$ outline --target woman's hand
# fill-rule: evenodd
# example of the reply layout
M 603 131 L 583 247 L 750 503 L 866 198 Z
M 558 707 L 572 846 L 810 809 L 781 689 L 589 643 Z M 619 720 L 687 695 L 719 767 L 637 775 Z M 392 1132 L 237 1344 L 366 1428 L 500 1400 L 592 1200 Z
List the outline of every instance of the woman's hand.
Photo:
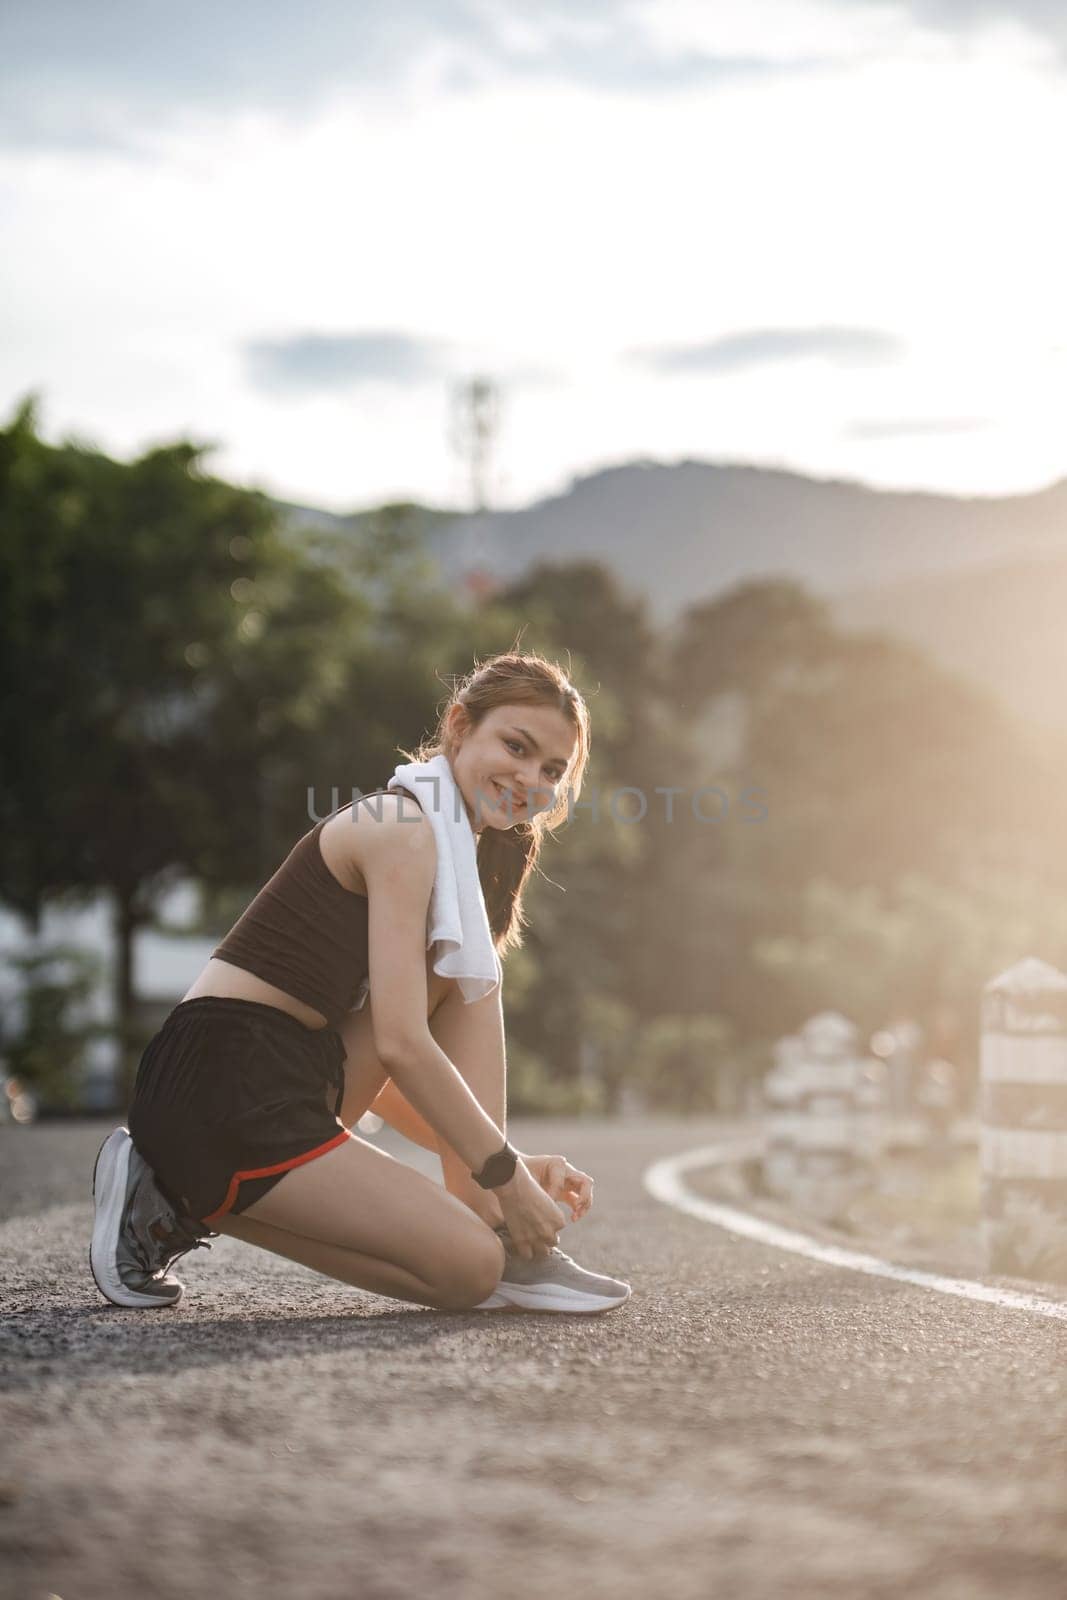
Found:
M 527 1155 L 523 1154 L 522 1158 L 529 1170 L 553 1200 L 570 1208 L 576 1221 L 581 1219 L 591 1208 L 593 1197 L 593 1179 L 587 1174 L 571 1166 L 562 1155 Z
M 507 1183 L 493 1187 L 493 1192 L 497 1197 L 514 1249 L 525 1260 L 543 1259 L 548 1256 L 558 1239 L 559 1232 L 566 1222 L 566 1217 L 528 1168 L 524 1159 L 520 1156 L 512 1176 Z

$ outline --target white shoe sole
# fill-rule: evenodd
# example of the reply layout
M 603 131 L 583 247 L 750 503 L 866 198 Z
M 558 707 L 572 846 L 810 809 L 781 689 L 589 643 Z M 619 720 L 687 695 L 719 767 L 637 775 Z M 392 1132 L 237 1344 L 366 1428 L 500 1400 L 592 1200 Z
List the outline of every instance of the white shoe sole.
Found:
M 93 1278 L 101 1292 L 111 1303 L 123 1307 L 157 1307 L 173 1305 L 181 1296 L 165 1299 L 128 1288 L 122 1281 L 117 1268 L 116 1249 L 122 1217 L 132 1144 L 127 1129 L 121 1127 L 114 1130 L 102 1144 L 94 1164 L 92 1188 L 95 1209 L 94 1224 L 90 1249 L 90 1266 Z
M 509 1285 L 501 1284 L 488 1298 L 473 1309 L 507 1309 L 562 1313 L 593 1314 L 615 1308 L 630 1298 L 631 1290 L 627 1285 L 625 1293 L 609 1295 L 588 1293 L 558 1285 Z

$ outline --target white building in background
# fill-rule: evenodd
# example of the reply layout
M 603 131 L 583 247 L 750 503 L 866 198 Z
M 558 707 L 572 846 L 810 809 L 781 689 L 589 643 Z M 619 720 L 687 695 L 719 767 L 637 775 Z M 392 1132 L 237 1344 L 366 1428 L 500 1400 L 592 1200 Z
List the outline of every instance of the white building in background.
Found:
M 95 958 L 97 968 L 87 1002 L 69 1015 L 72 1023 L 115 1026 L 114 993 L 117 951 L 112 926 L 112 904 L 103 893 L 79 905 L 70 898 L 56 898 L 42 912 L 39 934 L 34 936 L 23 918 L 0 905 L 0 1061 L 6 1044 L 20 1033 L 24 1020 L 24 979 L 12 958 L 68 946 Z M 156 918 L 161 927 L 145 926 L 134 935 L 132 980 L 138 1021 L 152 1032 L 184 995 L 220 939 L 180 931 L 196 924 L 200 911 L 199 887 L 192 880 L 178 883 L 160 897 Z M 110 1109 L 116 1104 L 117 1051 L 114 1039 L 105 1035 L 87 1043 L 84 1060 L 84 1109 Z

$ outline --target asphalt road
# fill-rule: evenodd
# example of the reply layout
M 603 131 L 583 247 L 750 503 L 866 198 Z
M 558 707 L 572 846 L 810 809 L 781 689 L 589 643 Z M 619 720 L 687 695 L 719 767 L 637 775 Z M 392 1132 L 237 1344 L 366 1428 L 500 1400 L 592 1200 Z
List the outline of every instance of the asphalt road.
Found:
M 309 1600 L 577 1595 L 582 1600 L 919 1596 L 926 1600 L 1061 1600 L 1067 1592 L 1067 1324 L 953 1298 L 785 1255 L 664 1207 L 643 1191 L 640 1174 L 651 1161 L 723 1135 L 714 1122 L 511 1123 L 521 1148 L 558 1149 L 597 1178 L 597 1206 L 560 1240 L 584 1264 L 628 1277 L 635 1293 L 623 1308 L 596 1318 L 433 1312 L 357 1291 L 225 1236 L 181 1263 L 188 1293 L 179 1308 L 141 1313 L 107 1306 L 87 1273 L 91 1163 L 109 1122 L 0 1128 L 0 1287 L 3 1303 L 0 1414 L 0 1593 L 23 1600 L 185 1600 L 207 1594 Z

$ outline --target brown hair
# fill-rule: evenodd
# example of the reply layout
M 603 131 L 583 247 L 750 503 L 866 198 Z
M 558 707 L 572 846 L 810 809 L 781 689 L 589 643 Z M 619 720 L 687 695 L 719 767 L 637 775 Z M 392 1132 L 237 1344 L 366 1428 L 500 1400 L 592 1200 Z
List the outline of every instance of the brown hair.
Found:
M 537 864 L 544 836 L 568 817 L 568 796 L 579 797 L 590 750 L 590 719 L 584 699 L 561 668 L 537 653 L 504 652 L 477 664 L 453 689 L 439 717 L 435 734 L 422 742 L 414 753 L 402 751 L 408 760 L 422 762 L 442 753 L 451 760 L 455 742 L 446 723 L 455 704 L 462 706 L 473 730 L 491 709 L 504 704 L 549 705 L 562 712 L 577 732 L 575 749 L 553 806 L 503 830 L 485 826 L 478 837 L 477 864 L 492 936 L 498 956 L 523 945 L 522 928 L 528 924 L 521 905 L 525 883 Z

